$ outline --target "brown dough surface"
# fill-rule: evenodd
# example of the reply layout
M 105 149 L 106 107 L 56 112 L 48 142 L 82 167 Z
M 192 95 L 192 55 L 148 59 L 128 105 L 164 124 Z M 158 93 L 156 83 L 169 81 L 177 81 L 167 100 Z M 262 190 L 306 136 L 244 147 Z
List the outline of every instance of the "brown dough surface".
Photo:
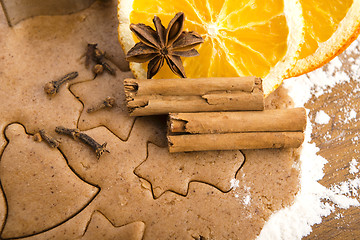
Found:
M 127 115 L 123 99 L 122 84 L 123 78 L 131 76 L 117 38 L 117 1 L 95 2 L 89 9 L 67 16 L 37 17 L 23 21 L 11 29 L 7 25 L 3 14 L 0 10 L 0 97 L 2 101 L 0 105 L 0 178 L 2 190 L 0 197 L 0 222 L 2 238 L 30 236 L 25 239 L 146 239 L 199 239 L 201 235 L 207 239 L 254 239 L 259 233 L 264 223 L 273 212 L 291 204 L 298 189 L 297 150 L 256 150 L 169 154 L 166 149 L 165 117 L 154 117 L 132 118 Z M 99 48 L 106 51 L 110 63 L 117 71 L 116 78 L 105 73 L 94 80 L 91 71 L 84 66 L 84 54 L 87 43 L 99 43 Z M 53 132 L 58 125 L 82 130 L 101 144 L 105 142 L 110 153 L 104 153 L 98 161 L 92 149 L 78 140 Z M 57 79 L 71 71 L 78 71 L 80 77 L 64 85 L 56 96 L 50 97 L 43 92 L 44 83 Z M 292 104 L 284 90 L 280 88 L 266 99 L 266 108 L 283 108 Z M 42 128 L 61 141 L 60 149 L 50 149 L 45 142 L 33 142 L 32 135 Z M 87 114 L 86 109 L 99 103 L 107 96 L 116 97 L 116 107 L 104 110 Z M 57 168 L 44 171 L 50 164 Z M 61 190 L 51 193 L 54 186 Z M 19 219 L 28 224 L 20 224 Z
M 229 180 L 233 178 L 235 173 L 241 166 L 244 160 L 243 156 L 240 152 L 232 151 L 213 151 L 194 153 L 181 153 L 169 154 L 168 149 L 166 148 L 160 148 L 152 144 L 148 144 L 148 158 L 139 166 L 134 171 L 138 176 L 152 183 L 152 190 L 155 198 L 159 197 L 166 191 L 170 190 L 185 196 L 188 191 L 188 183 L 192 181 L 205 182 L 217 187 L 223 192 L 227 192 L 231 190 L 231 184 Z M 164 174 L 165 172 L 169 174 Z
M 97 188 L 85 183 L 74 174 L 68 166 L 62 154 L 56 149 L 49 148 L 45 142 L 37 143 L 24 132 L 24 128 L 18 124 L 11 124 L 6 129 L 5 134 L 9 142 L 2 156 L 0 163 L 0 173 L 2 186 L 7 199 L 8 209 L 7 220 L 1 236 L 7 238 L 13 238 L 35 234 L 46 230 L 58 224 L 74 215 L 90 202 L 95 196 L 98 191 Z
M 78 238 L 82 240 L 103 239 L 115 239 L 138 240 L 142 240 L 145 228 L 145 224 L 142 222 L 138 222 L 130 223 L 124 226 L 118 227 L 113 226 L 106 217 L 99 212 L 96 211 L 92 216 L 88 226 L 85 233 L 82 237 Z
M 123 140 L 127 139 L 134 121 L 134 118 L 128 115 L 124 96 L 123 85 L 121 79 L 132 77 L 131 72 L 123 72 L 119 71 L 114 82 L 114 77 L 108 74 L 101 75 L 94 80 L 86 83 L 87 84 L 78 84 L 72 85 L 70 89 L 76 97 L 77 96 L 84 104 L 84 110 L 81 115 L 79 120 L 78 127 L 81 129 L 90 129 L 102 125 L 108 127 L 110 131 L 111 131 Z M 110 109 L 102 109 L 95 112 L 87 113 L 86 110 L 101 103 L 107 96 L 114 97 L 116 101 L 114 107 Z M 89 94 L 90 91 L 93 94 Z

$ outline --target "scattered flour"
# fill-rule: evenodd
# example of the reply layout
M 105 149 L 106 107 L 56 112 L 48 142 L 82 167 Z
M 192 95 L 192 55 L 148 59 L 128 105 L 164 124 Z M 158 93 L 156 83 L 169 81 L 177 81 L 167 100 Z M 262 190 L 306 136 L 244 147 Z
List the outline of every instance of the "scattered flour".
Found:
M 348 114 L 347 121 L 348 122 L 354 119 L 356 119 L 357 115 L 357 112 L 356 111 L 352 109 Z
M 350 120 L 356 118 L 357 114 L 357 112 L 356 111 L 352 109 L 349 114 L 349 118 Z
M 315 122 L 319 124 L 328 124 L 330 120 L 330 116 L 327 114 L 322 110 L 318 111 L 315 118 Z
M 305 140 L 302 146 L 300 157 L 300 189 L 292 205 L 273 214 L 263 227 L 258 239 L 300 239 L 304 236 L 308 235 L 312 230 L 312 225 L 320 223 L 323 217 L 327 216 L 337 208 L 348 208 L 351 206 L 360 206 L 360 202 L 356 199 L 360 185 L 360 178 L 349 179 L 339 184 L 327 188 L 318 182 L 324 175 L 323 168 L 327 161 L 326 159 L 317 154 L 319 148 L 311 141 L 312 125 L 308 123 L 305 133 Z M 349 82 L 350 78 L 359 80 L 360 76 L 360 60 L 357 58 L 354 64 L 354 57 L 351 63 L 358 66 L 346 69 L 340 58 L 336 57 L 327 66 L 304 75 L 284 81 L 284 85 L 288 90 L 290 95 L 294 101 L 295 107 L 303 107 L 306 102 L 313 96 L 318 97 L 331 90 L 331 88 L 340 83 Z M 360 38 L 351 44 L 342 56 L 346 55 L 356 54 L 360 55 Z M 320 110 L 316 115 L 315 123 L 320 124 L 325 124 L 329 122 L 330 118 L 325 112 Z M 347 114 L 344 122 L 348 122 L 356 118 L 357 113 L 355 110 L 343 109 Z M 357 167 L 358 162 L 354 158 L 350 163 L 349 174 L 356 174 L 359 170 Z M 334 218 L 339 218 L 343 216 L 339 212 Z M 353 137 L 352 142 L 358 141 L 359 137 Z M 360 90 L 360 89 L 354 89 L 352 95 Z
M 245 205 L 249 205 L 251 200 L 251 195 L 246 195 L 245 197 L 244 195 L 243 201 Z
M 239 180 L 235 179 L 231 179 L 230 182 L 232 190 L 233 189 L 235 189 L 239 187 Z
M 339 219 L 343 217 L 344 216 L 340 213 L 337 213 L 335 217 L 333 218 L 338 219 Z
M 354 174 L 359 172 L 359 168 L 358 170 L 357 165 L 358 164 L 357 160 L 353 158 L 351 162 L 350 163 L 349 172 L 350 174 Z
M 330 188 L 334 193 L 339 194 L 345 195 L 351 197 L 357 197 L 358 195 L 358 190 L 360 186 L 360 178 L 357 177 L 357 178 L 349 180 L 346 181 L 341 183 L 338 185 L 334 185 Z
M 246 186 L 242 186 L 242 187 L 245 191 L 245 195 L 242 194 L 242 201 L 244 205 L 249 205 L 251 202 L 251 196 L 250 189 L 252 188 Z M 240 196 L 237 190 L 240 186 L 239 185 L 239 180 L 235 179 L 231 179 L 230 182 L 232 190 L 233 192 L 234 190 L 234 197 L 239 198 Z

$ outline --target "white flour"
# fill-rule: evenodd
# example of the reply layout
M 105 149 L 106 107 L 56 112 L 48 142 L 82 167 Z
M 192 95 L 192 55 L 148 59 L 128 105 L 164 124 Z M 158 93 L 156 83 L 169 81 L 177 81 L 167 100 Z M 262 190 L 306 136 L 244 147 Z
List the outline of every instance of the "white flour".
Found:
M 251 195 L 250 190 L 251 188 L 246 186 L 242 186 L 242 187 L 245 191 L 245 194 L 242 194 L 238 193 L 237 189 L 240 187 L 239 182 L 239 180 L 235 179 L 231 179 L 230 182 L 233 194 L 234 194 L 234 197 L 238 198 L 242 197 L 241 200 L 244 205 L 249 205 L 251 202 Z M 251 217 L 250 215 L 249 217 Z
M 320 112 L 317 112 L 315 119 L 315 122 L 319 124 L 328 124 L 330 120 L 330 116 L 327 114 L 322 110 L 318 111 Z
M 231 188 L 234 189 L 238 188 L 239 186 L 239 180 L 235 179 L 231 179 L 230 184 L 231 182 Z
M 353 158 L 351 162 L 350 163 L 349 172 L 350 174 L 354 174 L 359 172 L 359 168 L 358 170 L 357 165 L 358 164 L 357 160 Z
M 327 188 L 317 182 L 324 177 L 323 167 L 328 161 L 316 153 L 320 150 L 314 143 L 310 143 L 312 130 L 312 125 L 308 118 L 308 125 L 305 134 L 305 138 L 300 157 L 301 170 L 300 173 L 300 190 L 295 199 L 294 204 L 273 214 L 265 225 L 257 239 L 300 239 L 311 232 L 311 226 L 321 222 L 323 217 L 327 216 L 337 208 L 348 208 L 351 206 L 360 206 L 360 202 L 356 199 L 360 185 L 360 178 L 349 179 L 339 184 Z M 330 92 L 333 87 L 340 83 L 348 82 L 352 79 L 359 81 L 360 75 L 360 38 L 350 46 L 341 57 L 337 57 L 324 67 L 302 76 L 286 80 L 283 85 L 289 90 L 289 94 L 293 99 L 296 107 L 302 107 L 312 96 L 319 97 L 325 93 Z M 342 110 L 345 114 L 345 119 L 339 119 L 339 124 L 345 124 L 353 121 L 357 121 L 357 112 L 353 109 L 349 109 L 345 106 Z M 315 119 L 315 124 L 326 124 L 330 121 L 330 117 L 322 110 L 317 112 Z M 349 173 L 353 176 L 359 171 L 356 159 L 352 159 L 349 163 Z M 348 94 L 350 97 L 360 91 L 358 87 Z M 356 144 L 359 137 L 355 137 L 351 141 Z M 334 217 L 339 218 L 343 216 L 339 214 Z

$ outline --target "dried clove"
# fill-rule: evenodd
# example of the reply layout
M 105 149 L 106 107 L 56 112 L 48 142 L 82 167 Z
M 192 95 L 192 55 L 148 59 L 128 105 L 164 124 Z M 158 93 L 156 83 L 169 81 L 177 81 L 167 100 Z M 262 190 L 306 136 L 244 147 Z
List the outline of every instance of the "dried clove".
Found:
M 94 150 L 96 154 L 98 159 L 99 159 L 101 155 L 105 152 L 111 153 L 106 148 L 107 143 L 106 142 L 102 144 L 102 145 L 97 142 L 92 138 L 86 134 L 80 132 L 77 136 L 81 141 L 89 145 Z
M 78 76 L 78 72 L 72 72 L 68 74 L 67 74 L 63 77 L 56 81 L 49 82 L 45 84 L 44 89 L 45 93 L 46 93 L 49 95 L 54 95 L 59 91 L 59 87 L 64 83 L 67 81 L 73 80 L 74 79 Z
M 88 109 L 87 108 L 87 113 L 91 113 L 105 108 L 112 108 L 115 104 L 115 98 L 111 97 L 107 97 L 103 102 L 96 106 L 92 107 Z
M 57 140 L 51 136 L 46 133 L 44 129 L 40 129 L 42 130 L 39 130 L 39 134 L 41 139 L 40 142 L 43 139 L 48 143 L 50 147 L 55 148 L 59 147 L 60 143 L 61 142 Z
M 94 56 L 95 49 L 97 48 L 97 44 L 88 44 L 87 46 L 85 63 L 86 68 L 88 68 L 90 63 L 90 60 L 94 58 L 93 56 Z
M 104 70 L 104 66 L 100 64 L 96 64 L 96 66 L 95 64 L 92 70 L 95 75 L 95 78 L 98 74 L 102 74 Z
M 86 54 L 85 67 L 88 68 L 91 59 L 95 64 L 92 70 L 95 74 L 94 79 L 99 75 L 103 73 L 104 70 L 108 72 L 110 74 L 114 76 L 116 75 L 116 71 L 106 62 L 105 63 L 106 54 L 105 52 L 97 48 L 97 44 L 88 44 Z
M 105 70 L 110 74 L 113 76 L 117 75 L 116 74 L 115 68 L 114 70 L 107 62 L 103 62 L 102 65 Z
M 33 137 L 34 141 L 39 142 L 41 142 L 42 141 L 42 137 L 41 137 L 40 133 L 35 133 Z
M 95 48 L 93 54 L 93 59 L 96 63 L 101 64 L 103 61 L 105 57 L 105 52 L 104 52 L 101 50 L 97 48 Z
M 98 159 L 99 159 L 101 155 L 105 152 L 110 152 L 106 148 L 107 143 L 106 142 L 103 144 L 102 145 L 97 142 L 92 138 L 86 134 L 79 131 L 79 129 L 69 129 L 61 126 L 57 126 L 59 127 L 56 127 L 55 131 L 60 134 L 63 134 L 71 136 L 75 139 L 77 139 L 76 138 L 80 140 L 84 143 L 88 145 L 94 150 L 96 154 Z
M 66 128 L 62 126 L 59 126 L 55 128 L 55 132 L 57 132 L 57 133 L 70 136 L 74 139 L 76 139 L 77 135 L 81 132 L 80 131 L 79 129 L 72 129 Z

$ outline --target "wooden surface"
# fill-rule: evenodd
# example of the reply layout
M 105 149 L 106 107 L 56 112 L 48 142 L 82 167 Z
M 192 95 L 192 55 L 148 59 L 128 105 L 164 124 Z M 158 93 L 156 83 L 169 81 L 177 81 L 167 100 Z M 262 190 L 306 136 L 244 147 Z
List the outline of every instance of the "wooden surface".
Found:
M 313 141 L 320 149 L 319 154 L 329 161 L 324 168 L 324 177 L 319 182 L 327 188 L 345 181 L 349 179 L 353 179 L 360 176 L 360 172 L 353 174 L 349 174 L 350 160 L 355 159 L 360 163 L 360 158 L 359 154 L 360 150 L 359 142 L 360 116 L 360 91 L 356 90 L 360 88 L 360 83 L 352 80 L 348 83 L 344 83 L 334 86 L 329 92 L 322 95 L 318 98 L 314 97 L 306 104 L 306 108 L 310 109 L 311 122 L 313 123 L 313 132 L 312 137 Z M 313 226 L 313 232 L 303 239 L 360 239 L 360 208 L 352 207 L 348 209 L 337 209 L 327 217 L 323 218 L 321 223 Z M 319 124 L 315 123 L 315 119 L 316 113 L 320 110 L 325 111 L 331 118 L 328 124 Z M 352 109 L 357 112 L 356 118 L 349 120 L 349 113 Z

